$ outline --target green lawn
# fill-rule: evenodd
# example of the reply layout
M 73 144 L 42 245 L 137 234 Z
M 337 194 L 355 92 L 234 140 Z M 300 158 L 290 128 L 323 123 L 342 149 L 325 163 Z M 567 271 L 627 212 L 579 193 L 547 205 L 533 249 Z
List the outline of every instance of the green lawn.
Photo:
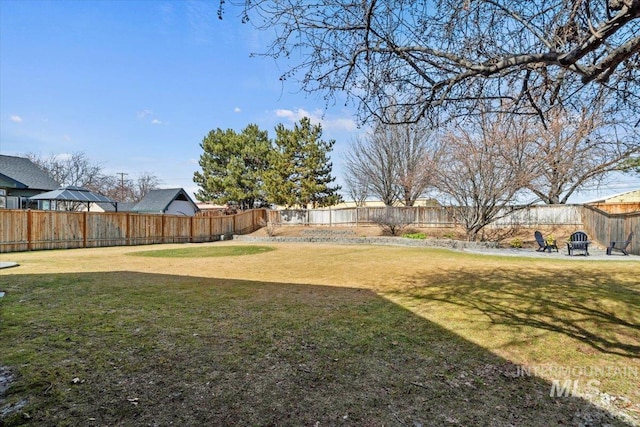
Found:
M 214 244 L 92 249 L 9 254 L 20 267 L 0 271 L 0 290 L 7 292 L 0 304 L 0 378 L 10 378 L 10 386 L 0 398 L 0 425 L 106 426 L 185 425 L 387 426 L 478 425 L 496 426 L 601 425 L 640 425 L 640 263 L 560 261 L 490 257 L 424 248 L 287 244 L 249 247 L 222 241 Z M 564 373 L 587 397 L 550 396 L 554 380 L 565 382 Z

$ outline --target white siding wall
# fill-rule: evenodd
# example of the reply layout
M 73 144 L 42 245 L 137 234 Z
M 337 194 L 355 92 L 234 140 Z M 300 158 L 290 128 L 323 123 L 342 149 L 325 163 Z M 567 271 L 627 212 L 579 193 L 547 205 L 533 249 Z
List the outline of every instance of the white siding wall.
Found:
M 167 214 L 180 215 L 193 216 L 196 211 L 192 204 L 187 201 L 174 200 L 170 205 L 166 212 Z

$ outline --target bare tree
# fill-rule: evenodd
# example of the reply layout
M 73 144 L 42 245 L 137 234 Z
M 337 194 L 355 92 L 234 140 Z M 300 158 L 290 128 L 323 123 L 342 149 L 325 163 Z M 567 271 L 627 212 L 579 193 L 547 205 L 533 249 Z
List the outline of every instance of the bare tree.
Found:
M 549 117 L 544 126 L 538 122 L 531 141 L 527 142 L 524 153 L 526 163 L 533 167 L 526 187 L 547 204 L 567 203 L 570 196 L 584 187 L 602 179 L 609 173 L 620 169 L 626 160 L 640 152 L 640 141 L 636 132 L 612 121 L 612 117 L 600 109 L 584 109 L 579 113 L 569 112 L 560 108 L 555 108 L 550 111 Z
M 551 105 L 561 104 L 568 108 L 577 92 L 587 99 L 604 95 L 619 109 L 635 110 L 635 121 L 640 119 L 640 0 L 546 0 L 524 1 L 502 0 L 367 0 L 356 2 L 343 0 L 303 1 L 237 0 L 242 9 L 243 20 L 276 35 L 262 54 L 289 60 L 294 54 L 301 59 L 280 78 L 299 78 L 305 91 L 322 91 L 330 100 L 336 92 L 348 92 L 358 104 L 363 121 L 373 114 L 385 121 L 391 121 L 399 117 L 387 114 L 391 94 L 408 113 L 400 118 L 414 122 L 425 116 L 435 119 L 445 112 L 455 116 L 475 111 L 479 100 L 509 99 L 508 107 L 514 112 L 542 113 L 536 100 L 545 97 Z M 220 0 L 219 18 L 225 13 L 225 0 Z
M 441 136 L 442 146 L 441 162 L 443 166 L 437 169 L 436 184 L 439 190 L 455 204 L 454 216 L 465 228 L 468 240 L 474 241 L 481 237 L 481 233 L 487 225 L 508 215 L 523 206 L 517 204 L 517 197 L 524 187 L 527 171 L 517 165 L 514 159 L 523 143 L 529 138 L 529 131 L 506 114 L 486 113 L 481 115 L 467 118 L 451 125 Z
M 431 131 L 422 121 L 414 124 L 404 123 L 391 126 L 392 140 L 396 142 L 398 162 L 398 184 L 400 188 L 400 196 L 405 206 L 413 206 L 419 197 L 421 197 L 432 183 L 438 152 L 431 137 Z
M 393 141 L 384 134 L 384 127 L 381 126 L 375 130 L 365 139 L 358 139 L 352 143 L 346 155 L 346 167 L 348 179 L 354 180 L 361 183 L 367 183 L 371 195 L 379 198 L 387 206 L 392 206 L 399 198 L 399 189 L 397 184 L 398 158 Z
M 423 195 L 432 181 L 432 173 L 437 151 L 434 147 L 430 129 L 423 123 L 417 123 L 387 124 L 378 122 L 371 133 L 365 138 L 357 141 L 351 145 L 350 150 L 347 154 L 347 182 L 365 184 L 371 195 L 378 197 L 389 207 L 397 201 L 402 201 L 405 206 L 413 206 L 416 200 Z
M 83 187 L 95 192 L 102 194 L 107 194 L 110 188 L 114 187 L 116 182 L 115 177 L 104 174 L 102 165 L 93 162 L 88 158 L 84 152 L 76 152 L 69 154 L 50 154 L 47 158 L 33 153 L 29 153 L 25 156 L 45 171 L 56 181 L 63 186 L 72 186 Z
M 135 183 L 132 184 L 133 201 L 139 201 L 143 198 L 152 190 L 158 189 L 160 183 L 160 179 L 155 175 L 149 172 L 144 172 L 137 176 Z
M 84 152 L 76 152 L 69 154 L 51 154 L 45 157 L 32 153 L 26 154 L 27 157 L 63 186 L 74 186 L 86 188 L 92 191 L 106 196 L 120 202 L 137 202 L 151 190 L 158 188 L 160 181 L 158 177 L 148 172 L 141 173 L 135 180 L 125 179 L 122 174 L 119 180 L 117 176 L 104 173 L 103 165 L 91 161 Z M 83 204 L 72 203 L 67 206 L 68 210 L 75 210 L 83 208 Z
M 370 194 L 369 184 L 365 177 L 352 174 L 348 174 L 345 178 L 346 189 L 348 196 L 356 203 L 356 207 L 360 207 L 365 206 L 366 200 Z

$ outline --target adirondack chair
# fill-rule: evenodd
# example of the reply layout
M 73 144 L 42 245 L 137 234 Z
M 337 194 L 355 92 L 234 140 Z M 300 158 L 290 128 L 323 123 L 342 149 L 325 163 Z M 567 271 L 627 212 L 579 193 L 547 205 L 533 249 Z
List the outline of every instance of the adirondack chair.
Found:
M 609 246 L 607 247 L 606 254 L 611 255 L 613 251 L 617 251 L 622 252 L 622 254 L 626 256 L 628 255 L 627 248 L 630 244 L 635 233 L 631 232 L 628 237 L 626 241 L 611 241 Z
M 585 256 L 589 256 L 588 247 L 590 242 L 586 233 L 582 231 L 575 231 L 570 237 L 567 243 L 567 247 L 569 255 L 572 256 L 576 254 L 576 252 L 582 252 Z
M 540 251 L 544 252 L 548 250 L 550 252 L 554 249 L 558 252 L 558 248 L 555 240 L 551 241 L 548 241 L 545 239 L 540 231 L 535 231 L 534 234 L 535 239 L 539 246 L 539 247 L 536 251 L 540 252 Z

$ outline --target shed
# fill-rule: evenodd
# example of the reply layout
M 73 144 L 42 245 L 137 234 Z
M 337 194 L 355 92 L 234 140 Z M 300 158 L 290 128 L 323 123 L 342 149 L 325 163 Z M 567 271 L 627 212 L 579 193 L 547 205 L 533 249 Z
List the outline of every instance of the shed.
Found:
M 172 189 L 158 189 L 149 191 L 131 210 L 135 212 L 143 213 L 166 214 L 193 216 L 200 210 L 184 189 L 180 188 L 174 188 Z

